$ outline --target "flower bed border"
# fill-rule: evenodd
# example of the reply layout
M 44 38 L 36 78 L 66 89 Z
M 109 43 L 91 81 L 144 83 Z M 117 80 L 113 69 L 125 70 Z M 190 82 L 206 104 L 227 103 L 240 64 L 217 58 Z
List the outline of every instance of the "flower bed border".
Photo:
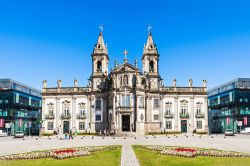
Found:
M 85 156 L 89 155 L 93 152 L 108 150 L 116 150 L 120 147 L 118 146 L 88 146 L 86 147 L 80 147 L 70 148 L 56 149 L 45 151 L 33 152 L 17 154 L 10 155 L 4 156 L 0 156 L 0 160 L 23 160 L 38 159 L 47 158 L 64 159 L 68 158 Z M 63 153 L 57 153 L 57 151 L 66 151 Z M 69 153 L 66 152 L 68 151 Z
M 161 155 L 168 155 L 184 157 L 191 157 L 202 156 L 221 157 L 250 157 L 250 153 L 236 152 L 232 151 L 228 151 L 213 149 L 196 148 L 184 147 L 167 146 L 153 145 L 135 145 L 135 147 L 137 147 L 149 150 L 156 151 L 160 152 Z M 179 150 L 179 151 L 176 149 L 190 149 L 188 150 Z

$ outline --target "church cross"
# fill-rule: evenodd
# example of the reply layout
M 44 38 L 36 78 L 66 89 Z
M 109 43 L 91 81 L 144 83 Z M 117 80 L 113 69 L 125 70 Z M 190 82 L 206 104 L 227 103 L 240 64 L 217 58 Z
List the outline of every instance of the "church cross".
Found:
M 123 53 L 125 57 L 126 60 L 127 58 L 126 57 L 128 53 L 126 49 L 125 49 Z

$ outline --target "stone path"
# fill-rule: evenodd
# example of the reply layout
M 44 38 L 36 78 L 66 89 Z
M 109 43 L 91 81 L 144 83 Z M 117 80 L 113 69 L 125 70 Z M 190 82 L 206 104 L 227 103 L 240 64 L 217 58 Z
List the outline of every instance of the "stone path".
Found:
M 131 145 L 126 144 L 122 146 L 122 151 L 121 162 L 121 166 L 139 166 L 139 163 L 136 157 L 133 149 Z

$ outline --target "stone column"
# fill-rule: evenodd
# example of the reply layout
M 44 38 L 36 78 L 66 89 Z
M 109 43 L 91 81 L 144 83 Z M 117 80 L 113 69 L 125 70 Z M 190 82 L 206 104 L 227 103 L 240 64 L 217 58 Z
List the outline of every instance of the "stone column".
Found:
M 91 96 L 89 103 L 90 101 L 90 121 L 89 126 L 90 124 L 89 128 L 90 126 L 90 132 L 93 132 L 94 134 L 95 130 L 95 111 L 93 107 L 91 106 L 95 104 L 95 100 L 93 96 Z
M 114 90 L 113 95 L 113 105 L 112 116 L 111 129 L 114 130 L 115 128 L 115 122 L 116 108 L 116 93 Z
M 72 130 L 75 131 L 76 129 L 76 118 L 77 114 L 76 105 L 76 99 L 74 96 L 72 99 L 72 115 L 71 119 L 72 125 Z
M 176 97 L 178 96 L 174 97 L 174 101 L 175 115 L 174 113 L 175 121 L 175 131 L 176 131 L 180 130 L 178 129 L 178 125 L 179 121 L 178 122 L 179 118 L 179 113 L 178 115 L 179 111 L 178 108 L 179 110 L 178 105 L 178 97 Z
M 189 117 L 190 121 L 189 123 L 190 125 L 189 132 L 192 132 L 194 129 L 194 123 L 195 117 L 194 119 L 195 115 L 194 100 L 194 99 L 192 96 L 190 99 L 190 109 L 189 114 L 190 112 L 190 119 Z

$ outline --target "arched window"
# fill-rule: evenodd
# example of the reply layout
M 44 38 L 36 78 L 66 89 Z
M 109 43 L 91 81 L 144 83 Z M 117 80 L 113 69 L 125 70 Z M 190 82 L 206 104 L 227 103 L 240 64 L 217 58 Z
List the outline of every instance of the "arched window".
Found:
M 185 115 L 189 112 L 187 111 L 188 105 L 187 106 L 188 102 L 185 100 L 184 100 L 182 101 L 181 102 L 181 115 Z
M 202 103 L 201 102 L 197 102 L 199 103 L 196 103 L 196 114 L 199 115 L 201 114 Z
M 49 103 L 48 106 L 48 114 L 52 116 L 53 114 L 54 116 L 54 104 L 53 103 Z
M 167 115 L 171 115 L 172 103 L 168 102 L 165 104 L 165 114 Z
M 67 101 L 65 101 L 61 104 L 63 104 L 63 113 L 65 116 L 69 116 L 70 114 L 70 102 L 66 100 Z
M 149 66 L 150 72 L 153 72 L 154 70 L 154 62 L 155 61 L 151 60 Z
M 102 72 L 102 63 L 99 59 L 99 61 L 97 61 L 97 72 Z
M 85 103 L 79 103 L 79 112 L 80 116 L 85 116 L 86 114 L 86 107 Z

